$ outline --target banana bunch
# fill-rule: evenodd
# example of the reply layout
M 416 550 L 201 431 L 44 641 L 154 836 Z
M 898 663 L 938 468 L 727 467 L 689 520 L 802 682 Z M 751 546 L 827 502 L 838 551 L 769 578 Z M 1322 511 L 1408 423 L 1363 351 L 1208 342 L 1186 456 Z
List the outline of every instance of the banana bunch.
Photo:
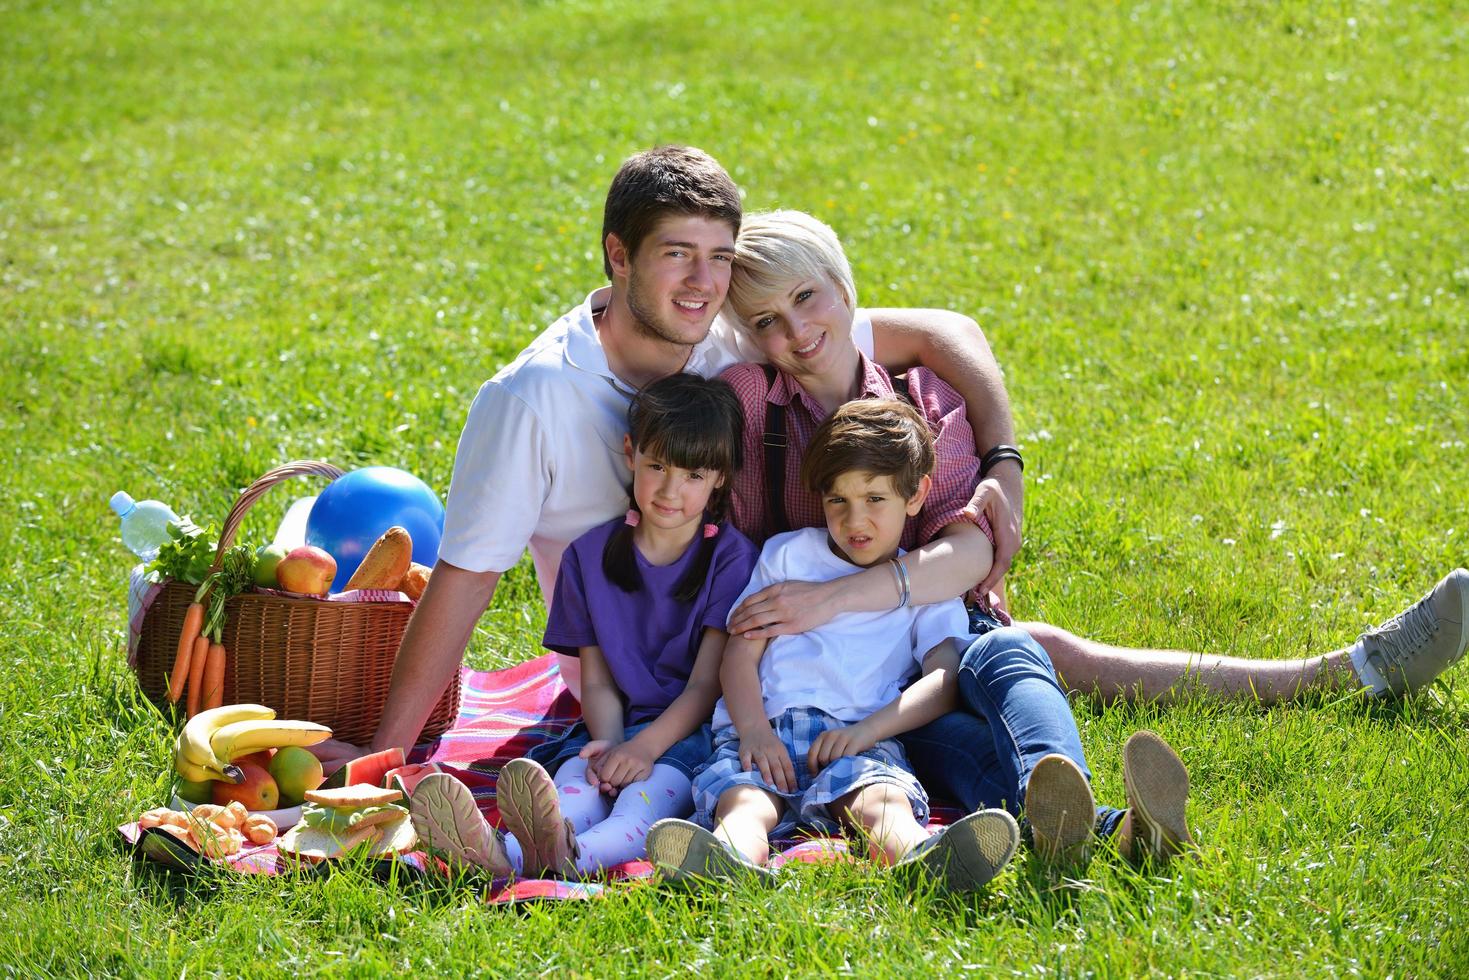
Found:
M 236 704 L 201 711 L 188 721 L 174 743 L 176 771 L 185 779 L 192 781 L 219 780 L 239 783 L 244 777 L 242 770 L 233 764 L 234 760 L 262 749 L 311 745 L 330 738 L 331 728 L 310 722 L 277 720 L 273 709 L 257 704 Z

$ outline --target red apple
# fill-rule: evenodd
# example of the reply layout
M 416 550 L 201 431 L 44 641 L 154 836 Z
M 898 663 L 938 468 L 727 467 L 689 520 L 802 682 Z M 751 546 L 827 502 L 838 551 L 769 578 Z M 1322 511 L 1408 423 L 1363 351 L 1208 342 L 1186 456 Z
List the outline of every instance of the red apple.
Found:
M 244 774 L 243 782 L 235 784 L 224 781 L 213 782 L 211 802 L 222 807 L 237 799 L 249 810 L 270 810 L 278 808 L 279 791 L 276 783 L 267 770 L 258 765 L 248 762 L 237 763 Z
M 287 591 L 315 595 L 327 595 L 337 570 L 336 562 L 328 552 L 314 546 L 304 545 L 293 549 L 277 564 L 275 571 L 280 588 Z
M 231 760 L 236 764 L 250 763 L 268 770 L 275 749 L 265 748 L 238 758 Z

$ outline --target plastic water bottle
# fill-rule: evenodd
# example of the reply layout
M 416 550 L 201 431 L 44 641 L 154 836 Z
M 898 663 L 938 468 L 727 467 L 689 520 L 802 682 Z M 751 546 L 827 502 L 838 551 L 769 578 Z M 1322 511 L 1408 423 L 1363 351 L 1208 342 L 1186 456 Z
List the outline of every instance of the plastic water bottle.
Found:
M 166 505 L 156 500 L 135 501 L 128 493 L 119 491 L 110 499 L 110 506 L 121 519 L 121 537 L 126 547 L 144 561 L 152 561 L 157 555 L 162 545 L 169 540 L 168 524 L 178 520 L 178 516 Z

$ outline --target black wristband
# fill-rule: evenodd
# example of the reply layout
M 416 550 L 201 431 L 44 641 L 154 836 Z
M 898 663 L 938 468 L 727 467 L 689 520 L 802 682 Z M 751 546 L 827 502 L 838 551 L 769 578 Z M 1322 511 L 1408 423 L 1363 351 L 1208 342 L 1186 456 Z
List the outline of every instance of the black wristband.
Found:
M 1014 446 L 1001 444 L 994 447 L 987 451 L 981 458 L 979 474 L 980 478 L 984 479 L 995 465 L 1006 460 L 1014 460 L 1023 473 L 1024 465 L 1023 458 L 1018 448 Z

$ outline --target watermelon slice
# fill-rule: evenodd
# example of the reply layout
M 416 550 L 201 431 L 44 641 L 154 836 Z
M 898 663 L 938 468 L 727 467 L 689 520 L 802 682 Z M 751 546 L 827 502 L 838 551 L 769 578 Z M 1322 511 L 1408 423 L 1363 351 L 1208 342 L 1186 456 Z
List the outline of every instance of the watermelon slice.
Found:
M 321 788 L 337 788 L 352 785 L 366 784 L 376 786 L 386 786 L 386 776 L 390 771 L 405 766 L 405 756 L 402 748 L 393 748 L 379 752 L 370 754 L 348 762 L 326 779 Z
M 397 789 L 403 793 L 405 797 L 411 797 L 413 791 L 421 780 L 430 774 L 449 771 L 439 763 L 421 763 L 404 765 L 389 771 L 385 776 L 385 785 L 389 788 Z

